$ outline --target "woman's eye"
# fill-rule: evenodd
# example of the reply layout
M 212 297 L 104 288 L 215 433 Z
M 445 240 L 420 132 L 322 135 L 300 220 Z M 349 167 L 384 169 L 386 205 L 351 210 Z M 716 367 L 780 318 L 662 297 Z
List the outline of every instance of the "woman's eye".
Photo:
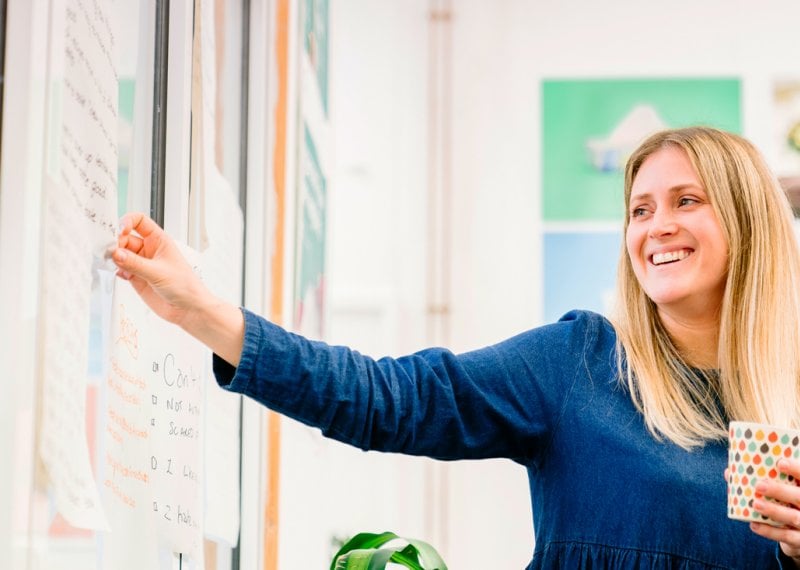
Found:
M 646 214 L 646 212 L 645 208 L 636 208 L 631 211 L 631 217 L 633 218 L 640 217 Z
M 681 197 L 679 201 L 679 205 L 682 206 L 694 204 L 699 202 L 695 199 L 690 197 Z

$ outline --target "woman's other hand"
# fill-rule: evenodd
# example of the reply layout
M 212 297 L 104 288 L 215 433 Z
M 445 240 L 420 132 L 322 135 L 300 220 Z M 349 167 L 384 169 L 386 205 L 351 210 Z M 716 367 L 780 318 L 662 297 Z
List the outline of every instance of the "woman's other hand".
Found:
M 783 526 L 777 527 L 762 523 L 751 523 L 751 528 L 756 534 L 779 542 L 782 552 L 793 559 L 800 568 L 800 488 L 793 483 L 768 479 L 763 479 L 756 487 L 757 497 L 753 504 L 754 510 Z M 800 482 L 800 462 L 788 459 L 781 459 L 777 465 L 778 471 L 792 476 Z M 779 502 L 766 501 L 767 497 Z

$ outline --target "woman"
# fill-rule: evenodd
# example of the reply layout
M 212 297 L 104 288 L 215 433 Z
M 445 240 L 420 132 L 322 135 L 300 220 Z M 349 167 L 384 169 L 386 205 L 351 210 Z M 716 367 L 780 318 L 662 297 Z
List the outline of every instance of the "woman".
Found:
M 786 526 L 749 525 L 727 519 L 724 469 L 727 461 L 726 424 L 736 418 L 799 427 L 800 334 L 795 320 L 800 313 L 800 262 L 787 201 L 755 149 L 743 138 L 705 127 L 660 132 L 644 142 L 628 161 L 625 179 L 625 238 L 619 272 L 619 308 L 612 322 L 597 314 L 573 310 L 555 324 L 537 328 L 490 347 L 460 355 L 434 348 L 401 358 L 373 360 L 344 347 L 332 347 L 293 335 L 249 312 L 216 300 L 198 281 L 164 232 L 142 214 L 126 215 L 114 257 L 121 277 L 129 280 L 152 309 L 214 349 L 215 374 L 222 387 L 245 394 L 286 415 L 320 428 L 324 434 L 359 447 L 447 459 L 508 457 L 528 468 L 536 533 L 535 553 L 529 568 L 800 568 L 800 489 L 781 483 L 764 484 L 758 491 L 785 504 L 756 500 L 755 509 Z M 800 463 L 786 460 L 779 463 L 782 471 L 800 478 Z

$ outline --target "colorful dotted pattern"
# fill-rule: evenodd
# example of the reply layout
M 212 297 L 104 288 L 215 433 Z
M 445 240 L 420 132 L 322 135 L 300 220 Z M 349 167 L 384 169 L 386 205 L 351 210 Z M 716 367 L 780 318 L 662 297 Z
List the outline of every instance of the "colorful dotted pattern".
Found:
M 729 431 L 729 449 L 728 514 L 729 518 L 747 521 L 765 522 L 775 524 L 768 518 L 753 510 L 753 500 L 764 497 L 754 491 L 759 479 L 767 478 L 792 482 L 800 487 L 800 481 L 795 481 L 793 477 L 778 472 L 776 465 L 780 458 L 800 458 L 800 436 L 797 432 L 779 429 L 764 425 L 732 422 Z

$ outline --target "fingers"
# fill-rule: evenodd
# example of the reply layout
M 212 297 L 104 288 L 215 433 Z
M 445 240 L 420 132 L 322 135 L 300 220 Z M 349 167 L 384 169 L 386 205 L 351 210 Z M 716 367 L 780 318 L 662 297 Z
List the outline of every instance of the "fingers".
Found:
M 785 525 L 794 529 L 800 529 L 800 510 L 784 504 L 769 501 L 759 498 L 753 502 L 753 508 L 762 515 L 766 516 L 773 521 L 779 524 Z
M 157 267 L 151 260 L 161 244 L 169 242 L 165 233 L 152 219 L 140 212 L 125 214 L 120 221 L 120 231 L 117 241 L 117 247 L 111 254 L 112 259 L 117 265 L 119 269 L 117 275 L 124 279 L 129 280 L 134 276 L 138 276 L 146 281 L 150 281 L 157 277 L 155 271 Z M 147 240 L 151 242 L 146 248 Z
M 756 499 L 753 504 L 753 508 L 758 512 L 766 516 L 778 524 L 785 525 L 794 529 L 800 529 L 800 489 L 795 482 L 768 479 L 762 479 L 755 488 L 756 494 Z M 783 459 L 778 462 L 777 467 L 780 472 L 797 477 L 800 472 L 800 463 L 787 459 Z M 798 536 L 797 541 L 800 548 L 800 532 L 794 531 Z
M 753 503 L 754 510 L 767 517 L 779 526 L 761 523 L 751 523 L 750 527 L 753 532 L 768 539 L 779 542 L 782 550 L 785 554 L 793 558 L 800 558 L 800 488 L 797 483 L 800 479 L 800 462 L 789 459 L 780 459 L 776 465 L 777 469 L 782 473 L 794 477 L 795 481 L 768 479 L 761 480 L 755 488 L 756 498 Z
M 118 239 L 118 247 L 126 249 L 136 254 L 140 254 L 144 245 L 144 241 L 141 237 L 131 234 L 127 234 L 123 235 L 121 234 Z
M 800 508 L 800 488 L 798 488 L 798 481 L 800 481 L 800 462 L 790 459 L 781 459 L 777 462 L 776 467 L 780 473 L 793 477 L 796 481 L 769 479 L 762 479 L 756 487 L 757 492 L 766 496 Z
M 786 555 L 794 558 L 800 556 L 800 533 L 796 529 L 775 527 L 764 523 L 754 523 L 750 523 L 750 527 L 753 532 L 768 539 L 776 541 L 781 543 L 781 548 Z
M 761 480 L 755 488 L 757 495 L 762 495 L 789 505 L 796 507 L 800 507 L 800 489 L 794 484 L 772 480 Z
M 800 480 L 800 462 L 796 460 L 792 459 L 783 458 L 778 460 L 776 466 L 780 472 L 790 475 Z
M 120 221 L 120 236 L 129 235 L 131 231 L 134 231 L 144 238 L 164 231 L 159 225 L 148 216 L 141 212 L 132 212 L 124 215 Z
M 112 259 L 119 269 L 117 274 L 124 279 L 129 280 L 134 276 L 140 277 L 146 281 L 150 282 L 158 278 L 158 275 L 153 261 L 144 257 L 140 256 L 125 248 L 120 247 L 114 250 L 112 254 Z

